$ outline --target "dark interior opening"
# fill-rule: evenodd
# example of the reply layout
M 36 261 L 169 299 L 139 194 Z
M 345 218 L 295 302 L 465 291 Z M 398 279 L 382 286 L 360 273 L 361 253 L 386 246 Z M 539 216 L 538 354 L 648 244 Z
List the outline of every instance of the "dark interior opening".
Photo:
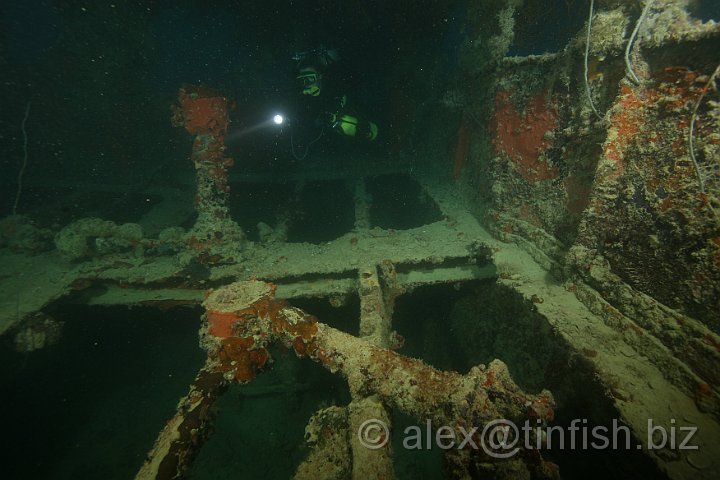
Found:
M 312 414 L 319 409 L 331 405 L 346 405 L 350 400 L 349 390 L 343 379 L 330 373 L 310 360 L 297 358 L 294 352 L 279 348 L 272 348 L 271 353 L 274 360 L 273 366 L 262 373 L 252 382 L 246 385 L 233 384 L 216 404 L 218 411 L 213 434 L 201 449 L 192 466 L 190 478 L 204 480 L 267 479 L 291 478 L 299 463 L 306 458 L 308 452 L 303 440 L 305 427 Z
M 410 450 L 403 445 L 406 429 L 418 426 L 424 429 L 415 419 L 397 409 L 393 409 L 391 418 L 393 423 L 392 427 L 394 432 L 391 440 L 394 454 L 393 463 L 394 470 L 397 478 L 405 480 L 433 480 L 445 478 L 444 469 L 444 451 L 438 448 Z
M 126 223 L 136 223 L 158 203 L 162 200 L 162 196 L 130 191 L 78 191 L 72 188 L 56 188 L 32 186 L 22 195 L 23 211 L 32 218 L 35 224 L 41 227 L 55 227 L 64 226 L 76 220 L 86 217 L 96 217 L 112 221 L 119 224 Z
M 288 242 L 322 243 L 334 240 L 353 229 L 355 217 L 355 207 L 352 193 L 343 181 L 313 181 L 307 183 L 302 190 L 288 230 Z
M 431 197 L 424 191 L 419 183 L 410 176 L 397 174 L 366 178 L 366 189 L 371 198 L 370 214 L 371 226 L 387 229 L 405 230 L 436 222 L 442 219 L 442 213 Z
M 250 240 L 259 241 L 259 235 L 257 227 L 258 223 L 262 222 L 272 227 L 276 225 L 281 206 L 285 205 L 292 194 L 293 186 L 285 183 L 251 183 L 232 183 L 230 192 L 229 207 L 232 217 L 243 229 Z
M 688 10 L 693 17 L 700 19 L 704 22 L 711 20 L 717 21 L 720 20 L 720 4 L 715 0 L 697 0 L 693 2 L 689 2 L 688 6 Z
M 4 478 L 84 479 L 97 478 L 125 480 L 134 476 L 144 460 L 157 435 L 173 412 L 178 399 L 187 393 L 188 386 L 203 363 L 206 354 L 198 347 L 197 335 L 200 313 L 199 308 L 175 308 L 165 311 L 150 308 L 104 307 L 65 305 L 53 309 L 48 314 L 65 325 L 58 344 L 31 353 L 19 353 L 13 349 L 12 336 L 6 334 L 0 347 L 0 381 L 3 386 L 0 420 L 7 440 L 0 452 Z
M 346 298 L 338 299 L 342 303 L 337 306 L 332 305 L 328 299 L 322 298 L 297 298 L 290 301 L 291 305 L 301 309 L 317 317 L 319 321 L 344 332 L 355 336 L 359 336 L 360 301 L 358 295 L 352 295 Z
M 558 1 L 550 2 L 543 0 L 526 0 L 515 13 L 515 34 L 508 55 L 513 56 L 525 56 L 562 51 L 571 39 L 581 30 L 588 15 L 589 2 Z
M 473 366 L 499 359 L 506 363 L 515 382 L 526 391 L 535 393 L 547 387 L 556 399 L 555 419 L 551 425 L 563 427 L 566 431 L 573 419 L 586 419 L 588 428 L 601 425 L 612 428 L 612 421 L 620 416 L 595 376 L 584 355 L 592 356 L 592 351 L 577 353 L 570 350 L 563 338 L 558 335 L 544 317 L 537 312 L 534 304 L 509 288 L 490 281 L 476 281 L 457 286 L 447 285 L 422 287 L 397 299 L 393 327 L 406 338 L 400 353 L 421 359 L 442 370 L 455 370 L 465 374 Z M 563 478 L 603 479 L 608 478 L 666 478 L 649 458 L 638 450 L 556 449 L 543 451 L 543 457 L 559 464 Z M 397 462 L 432 462 L 433 458 L 427 451 L 396 449 Z

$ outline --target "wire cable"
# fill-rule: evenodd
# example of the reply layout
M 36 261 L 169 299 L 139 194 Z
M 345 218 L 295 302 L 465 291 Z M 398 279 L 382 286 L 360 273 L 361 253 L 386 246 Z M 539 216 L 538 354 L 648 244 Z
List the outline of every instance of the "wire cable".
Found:
M 627 44 L 625 52 L 625 61 L 627 69 L 627 72 L 632 80 L 636 85 L 640 85 L 640 81 L 634 72 L 630 58 L 635 40 L 642 24 L 646 17 L 654 0 L 647 0 L 645 5 Z
M 594 12 L 594 0 L 590 0 L 590 8 L 587 26 L 587 34 L 584 61 L 584 78 L 587 97 L 592 110 L 598 119 L 602 120 L 603 118 L 595 107 L 592 97 L 592 93 L 589 84 L 588 75 L 589 77 L 589 70 L 588 61 L 590 48 L 591 32 L 592 20 Z
M 21 126 L 21 130 L 23 135 L 23 162 L 18 174 L 18 186 L 12 210 L 12 214 L 14 217 L 17 213 L 17 209 L 22 191 L 22 182 L 24 173 L 27 166 L 28 156 L 28 137 L 26 129 L 26 125 L 29 115 L 31 102 L 28 100 L 25 110 Z
M 295 148 L 293 136 L 293 131 L 290 127 L 290 139 L 291 151 L 294 158 L 298 161 L 302 161 L 306 158 L 310 151 L 310 147 L 320 139 L 323 135 L 325 126 L 323 124 L 320 134 L 313 140 L 308 144 L 302 156 L 298 156 L 296 153 Z

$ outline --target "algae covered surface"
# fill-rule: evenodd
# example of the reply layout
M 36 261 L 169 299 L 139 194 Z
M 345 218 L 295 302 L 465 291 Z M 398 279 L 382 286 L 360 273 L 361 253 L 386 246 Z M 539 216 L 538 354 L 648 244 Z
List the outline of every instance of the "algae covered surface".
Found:
M 0 383 L 4 390 L 1 414 L 8 441 L 0 450 L 7 478 L 534 478 L 714 478 L 720 456 L 720 70 L 720 7 L 711 0 L 564 1 L 525 0 L 394 2 L 176 3 L 51 1 L 4 5 L 0 14 L 0 144 Z M 577 428 L 622 433 L 618 448 L 575 444 Z M 513 455 L 498 455 L 509 423 L 536 425 Z M 466 440 L 459 449 L 429 445 L 445 434 Z M 494 425 L 493 449 L 471 448 Z

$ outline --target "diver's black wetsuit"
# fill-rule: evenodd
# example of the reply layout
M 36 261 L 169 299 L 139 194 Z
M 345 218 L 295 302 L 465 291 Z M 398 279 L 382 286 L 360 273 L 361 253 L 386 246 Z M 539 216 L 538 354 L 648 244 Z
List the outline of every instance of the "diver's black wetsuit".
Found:
M 316 56 L 302 62 L 301 67 L 308 66 L 314 67 L 322 76 L 321 82 L 322 82 L 321 92 L 318 96 L 302 95 L 300 92 L 300 108 L 302 117 L 312 125 L 318 127 L 323 124 L 327 125 L 328 119 L 330 114 L 337 113 L 341 106 L 341 101 L 345 92 L 343 91 L 345 82 L 343 77 L 343 73 L 337 64 L 333 63 L 327 67 L 317 66 L 322 65 L 320 61 Z
M 325 63 L 321 57 L 314 56 L 304 60 L 298 67 L 298 71 L 313 69 L 321 75 L 320 93 L 316 96 L 301 93 L 303 87 L 299 85 L 297 113 L 300 120 L 299 128 L 295 129 L 295 145 L 299 147 L 306 146 L 318 139 L 323 133 L 330 134 L 331 129 L 344 136 L 346 144 L 348 138 L 357 139 L 375 138 L 377 127 L 361 117 L 348 104 L 347 89 L 355 79 L 351 72 L 343 70 L 341 62 Z M 351 135 L 345 132 L 341 126 L 341 121 L 343 126 L 347 127 L 349 121 L 356 128 Z M 371 136 L 371 124 L 375 133 Z

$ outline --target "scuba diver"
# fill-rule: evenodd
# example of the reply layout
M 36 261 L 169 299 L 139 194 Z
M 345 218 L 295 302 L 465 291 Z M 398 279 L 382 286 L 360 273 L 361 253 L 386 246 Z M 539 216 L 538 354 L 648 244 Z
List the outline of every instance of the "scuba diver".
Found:
M 350 111 L 347 106 L 347 95 L 338 90 L 340 82 L 336 74 L 336 68 L 330 69 L 339 59 L 337 51 L 321 46 L 317 49 L 297 53 L 292 57 L 297 63 L 297 78 L 304 100 L 304 117 L 314 119 L 314 128 L 321 127 L 320 133 L 313 141 L 309 142 L 304 155 L 300 158 L 293 152 L 296 158 L 300 160 L 306 156 L 311 145 L 320 139 L 327 127 L 331 129 L 342 136 L 365 141 L 374 141 L 378 134 L 378 128 L 376 124 Z

